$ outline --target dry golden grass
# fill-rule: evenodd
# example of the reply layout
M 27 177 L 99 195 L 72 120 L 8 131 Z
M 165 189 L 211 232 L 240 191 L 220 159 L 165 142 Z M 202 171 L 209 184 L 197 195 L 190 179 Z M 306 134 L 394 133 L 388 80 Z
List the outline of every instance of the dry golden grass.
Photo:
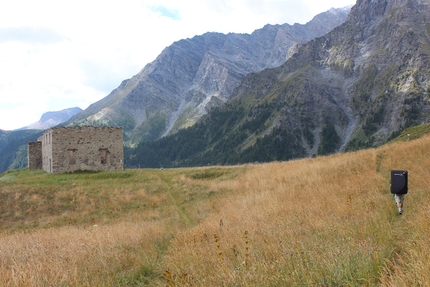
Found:
M 14 217 L 11 210 L 2 211 L 3 229 L 0 233 L 0 286 L 7 286 L 430 286 L 430 200 L 428 195 L 430 162 L 430 136 L 408 142 L 391 144 L 380 148 L 311 159 L 234 167 L 221 167 L 165 170 L 133 170 L 108 175 L 100 174 L 63 175 L 59 177 L 22 171 L 23 175 L 7 174 L 0 178 L 0 195 L 12 205 L 19 208 Z M 404 215 L 399 216 L 389 189 L 390 172 L 393 168 L 409 170 L 410 193 L 406 196 Z M 75 178 L 62 188 L 60 183 L 69 180 L 67 176 Z M 57 208 L 49 209 L 43 204 L 52 204 Z M 32 206 L 37 204 L 39 212 L 33 211 Z M 25 198 L 27 205 L 18 204 Z M 74 202 L 66 205 L 64 199 Z
M 183 280 L 180 274 L 186 274 L 190 285 L 215 286 L 221 283 L 226 286 L 430 286 L 429 267 L 429 242 L 426 237 L 429 226 L 429 201 L 426 191 L 430 182 L 428 178 L 430 138 L 426 138 L 412 142 L 395 144 L 381 148 L 334 156 L 281 163 L 272 163 L 250 167 L 247 172 L 229 185 L 239 192 L 239 196 L 229 196 L 220 212 L 212 215 L 196 227 L 182 232 L 174 240 L 165 261 L 170 272 L 177 275 L 177 281 Z M 407 169 L 410 173 L 410 194 L 405 202 L 406 212 L 401 219 L 398 215 L 389 190 L 389 173 L 391 169 Z M 244 232 L 248 232 L 249 244 L 244 238 Z
M 113 275 L 133 269 L 137 266 L 146 266 L 151 267 L 157 255 L 157 242 L 166 235 L 158 223 L 124 223 L 107 226 L 96 226 L 85 228 L 65 227 L 27 232 L 21 232 L 0 236 L 1 267 L 0 286 L 113 286 L 116 282 L 112 282 Z
M 229 196 L 220 212 L 212 215 L 199 225 L 178 235 L 172 245 L 166 262 L 173 274 L 190 274 L 197 285 L 214 286 L 222 282 L 229 286 L 260 286 L 295 285 L 299 282 L 306 284 L 337 286 L 349 283 L 353 286 L 357 284 L 372 285 L 377 278 L 371 278 L 392 250 L 387 245 L 391 244 L 392 236 L 391 232 L 384 223 L 388 224 L 389 210 L 392 202 L 387 202 L 387 179 L 375 171 L 376 150 L 346 155 L 341 155 L 283 163 L 272 163 L 252 167 L 232 184 L 241 193 L 236 196 Z M 214 234 L 216 234 L 219 248 L 214 245 Z M 249 251 L 249 256 L 245 252 L 246 244 Z M 243 239 L 246 231 L 249 239 Z

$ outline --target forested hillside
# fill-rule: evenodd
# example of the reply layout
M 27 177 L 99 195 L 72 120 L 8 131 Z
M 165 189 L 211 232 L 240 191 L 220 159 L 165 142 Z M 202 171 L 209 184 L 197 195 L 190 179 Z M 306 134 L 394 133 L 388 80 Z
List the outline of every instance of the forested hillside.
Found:
M 27 143 L 30 141 L 34 141 L 44 132 L 36 130 L 29 130 L 7 131 L 0 131 L 0 172 L 7 171 L 5 170 L 11 169 L 24 168 L 27 164 Z
M 127 167 L 165 167 L 188 166 L 222 165 L 237 164 L 255 162 L 283 161 L 308 156 L 301 142 L 301 132 L 288 129 L 281 126 L 273 128 L 270 133 L 264 134 L 271 123 L 267 121 L 272 115 L 272 106 L 264 105 L 256 109 L 246 110 L 243 106 L 227 105 L 221 108 L 216 108 L 206 117 L 194 126 L 180 131 L 175 134 L 156 141 L 140 143 L 136 148 L 125 148 L 126 163 Z M 333 153 L 339 144 L 340 140 L 332 123 L 326 122 L 323 127 L 321 140 L 318 152 L 321 155 Z M 314 138 L 309 130 L 307 139 L 309 145 L 313 144 Z M 261 135 L 259 138 L 254 135 Z

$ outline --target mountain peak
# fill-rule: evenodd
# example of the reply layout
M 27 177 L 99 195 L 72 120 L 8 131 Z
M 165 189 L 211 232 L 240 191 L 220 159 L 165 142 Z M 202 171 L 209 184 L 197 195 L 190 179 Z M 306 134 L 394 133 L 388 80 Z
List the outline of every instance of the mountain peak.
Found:
M 69 123 L 74 124 L 117 124 L 121 122 L 127 139 L 132 143 L 156 139 L 193 125 L 210 110 L 229 100 L 230 96 L 246 75 L 282 65 L 290 57 L 297 43 L 301 44 L 325 34 L 345 21 L 348 11 L 344 9 L 339 9 L 320 14 L 304 25 L 298 24 L 267 25 L 251 34 L 222 33 L 208 33 L 188 39 L 183 39 L 164 49 L 153 62 L 145 66 L 141 72 L 113 91 L 105 98 L 93 104 L 82 113 L 72 118 Z
M 420 5 L 428 4 L 428 0 L 357 0 L 356 5 L 352 8 L 349 16 L 349 20 L 352 19 L 358 23 L 371 21 L 383 16 L 386 13 L 398 8 L 409 9 L 418 9 Z
M 27 126 L 21 129 L 29 129 L 44 130 L 63 123 L 67 121 L 73 116 L 77 114 L 82 111 L 82 109 L 78 107 L 72 107 L 74 108 L 69 108 L 58 111 L 50 111 L 45 113 L 41 116 L 40 120 Z
M 193 128 L 162 139 L 158 142 L 144 144 L 137 148 L 141 159 L 134 155 L 134 164 L 155 164 L 168 161 L 174 166 L 188 165 L 233 164 L 257 161 L 287 160 L 299 157 L 320 155 L 379 146 L 409 127 L 429 122 L 430 106 L 430 39 L 429 35 L 430 15 L 430 1 L 408 0 L 359 0 L 344 23 L 327 34 L 300 45 L 295 54 L 279 67 L 248 74 L 234 92 L 228 103 L 210 113 Z M 194 144 L 197 140 L 191 135 L 198 135 L 198 145 Z

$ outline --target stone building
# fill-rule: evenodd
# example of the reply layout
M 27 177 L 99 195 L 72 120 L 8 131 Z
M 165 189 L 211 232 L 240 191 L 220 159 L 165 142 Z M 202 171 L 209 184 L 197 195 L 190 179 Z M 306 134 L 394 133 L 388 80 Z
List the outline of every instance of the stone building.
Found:
M 48 130 L 35 142 L 28 142 L 28 169 L 42 169 L 51 173 L 58 173 L 73 172 L 79 170 L 103 171 L 124 170 L 123 136 L 123 132 L 122 128 L 113 127 L 79 126 L 77 127 L 55 127 Z
M 28 145 L 28 168 L 31 169 L 42 169 L 42 143 L 41 141 L 38 141 L 34 142 L 29 142 Z

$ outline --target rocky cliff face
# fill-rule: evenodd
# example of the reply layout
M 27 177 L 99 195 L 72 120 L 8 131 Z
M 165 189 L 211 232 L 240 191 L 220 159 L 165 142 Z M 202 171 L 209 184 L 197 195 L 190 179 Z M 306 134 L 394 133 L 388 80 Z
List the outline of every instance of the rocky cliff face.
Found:
M 296 52 L 281 66 L 248 75 L 234 91 L 226 104 L 212 110 L 190 129 L 184 130 L 153 143 L 142 143 L 136 149 L 128 152 L 129 165 L 165 166 L 232 164 L 259 161 L 288 160 L 294 158 L 327 154 L 381 145 L 405 128 L 429 122 L 430 111 L 430 2 L 414 0 L 359 0 L 344 23 L 327 34 L 296 47 Z
M 414 0 L 359 0 L 344 23 L 326 35 L 315 39 L 301 46 L 295 54 L 283 65 L 279 68 L 248 76 L 237 90 L 234 97 L 238 101 L 246 95 L 249 99 L 250 93 L 257 99 L 274 103 L 278 112 L 273 113 L 273 126 L 295 129 L 301 133 L 302 143 L 306 148 L 308 155 L 317 154 L 326 140 L 323 135 L 325 127 L 333 127 L 335 132 L 332 136 L 339 139 L 328 147 L 330 152 L 381 144 L 392 134 L 409 126 L 428 122 L 430 109 L 430 15 L 429 2 Z M 305 139 L 309 131 L 313 135 L 311 141 Z
M 209 33 L 189 39 L 180 40 L 165 49 L 154 62 L 149 64 L 138 74 L 132 78 L 123 82 L 120 86 L 105 98 L 89 107 L 88 109 L 72 118 L 70 124 L 107 124 L 124 126 L 126 140 L 134 143 L 159 138 L 194 124 L 211 108 L 218 106 L 227 101 L 233 91 L 247 74 L 278 66 L 285 62 L 297 47 L 296 44 L 306 42 L 316 37 L 323 35 L 342 23 L 346 18 L 350 8 L 332 10 L 321 14 L 305 25 L 269 25 L 251 34 L 229 34 Z

